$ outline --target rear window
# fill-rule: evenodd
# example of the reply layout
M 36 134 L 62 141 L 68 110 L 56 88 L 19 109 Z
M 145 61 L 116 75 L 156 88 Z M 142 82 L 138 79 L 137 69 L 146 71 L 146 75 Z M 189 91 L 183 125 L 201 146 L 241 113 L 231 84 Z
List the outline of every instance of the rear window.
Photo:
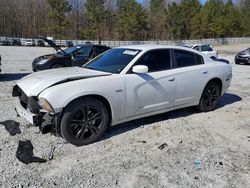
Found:
M 202 64 L 204 64 L 204 61 L 202 56 L 197 54 L 195 54 L 196 58 L 196 63 L 197 65 Z
M 196 62 L 195 57 L 193 53 L 182 50 L 174 50 L 175 57 L 176 63 L 176 67 L 178 68 L 191 66 L 196 65 Z
M 213 51 L 213 49 L 209 46 L 201 46 L 201 51 Z

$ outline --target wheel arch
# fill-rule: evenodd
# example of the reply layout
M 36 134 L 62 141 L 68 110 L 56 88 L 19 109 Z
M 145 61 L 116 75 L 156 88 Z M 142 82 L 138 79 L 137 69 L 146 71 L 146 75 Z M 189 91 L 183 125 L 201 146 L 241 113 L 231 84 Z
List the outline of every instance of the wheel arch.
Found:
M 204 90 L 209 83 L 214 82 L 215 82 L 219 85 L 220 89 L 220 93 L 222 93 L 223 84 L 222 79 L 218 77 L 213 77 L 215 78 L 212 78 L 208 81 L 203 89 L 204 92 Z
M 60 125 L 62 117 L 63 114 L 66 108 L 71 104 L 77 100 L 79 100 L 83 98 L 90 97 L 91 97 L 95 98 L 99 100 L 104 104 L 108 111 L 109 119 L 109 126 L 112 121 L 113 116 L 112 109 L 111 105 L 107 98 L 105 98 L 105 97 L 98 94 L 89 94 L 87 95 L 81 96 L 76 98 L 72 100 L 68 103 L 67 104 L 64 108 L 63 106 L 63 110 L 62 108 L 60 119 L 58 123 L 60 127 Z

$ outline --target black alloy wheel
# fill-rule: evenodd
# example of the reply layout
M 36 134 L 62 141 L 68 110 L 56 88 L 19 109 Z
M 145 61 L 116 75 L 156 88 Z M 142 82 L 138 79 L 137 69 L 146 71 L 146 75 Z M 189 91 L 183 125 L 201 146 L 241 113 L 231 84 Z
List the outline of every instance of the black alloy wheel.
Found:
M 214 110 L 220 98 L 220 96 L 221 94 L 219 85 L 215 82 L 211 82 L 209 83 L 208 83 L 203 92 L 201 99 L 200 98 L 199 108 L 201 111 L 206 112 L 213 110 Z
M 77 146 L 80 146 L 92 143 L 99 139 L 102 135 L 106 129 L 108 124 L 108 114 L 107 109 L 103 103 L 99 100 L 91 97 L 87 97 L 82 99 L 81 99 L 74 102 L 67 107 L 63 116 L 61 124 L 61 133 L 63 137 L 70 143 Z

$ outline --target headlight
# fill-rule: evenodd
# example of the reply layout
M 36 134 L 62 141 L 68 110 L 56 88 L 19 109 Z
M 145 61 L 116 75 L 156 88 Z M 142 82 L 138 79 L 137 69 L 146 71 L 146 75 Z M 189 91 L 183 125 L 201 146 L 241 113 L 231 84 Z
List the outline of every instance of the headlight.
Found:
M 54 112 L 54 110 L 50 103 L 44 98 L 39 98 L 39 105 L 45 110 L 49 112 Z
M 43 59 L 39 61 L 38 60 L 37 64 L 41 65 L 46 63 L 48 60 L 49 59 Z

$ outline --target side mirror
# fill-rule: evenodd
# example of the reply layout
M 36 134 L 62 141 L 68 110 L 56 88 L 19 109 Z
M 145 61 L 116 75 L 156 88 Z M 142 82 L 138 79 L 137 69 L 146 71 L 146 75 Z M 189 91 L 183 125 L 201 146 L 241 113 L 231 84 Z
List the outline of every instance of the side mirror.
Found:
M 148 71 L 148 67 L 144 65 L 137 65 L 132 68 L 132 72 L 140 74 L 147 73 Z

